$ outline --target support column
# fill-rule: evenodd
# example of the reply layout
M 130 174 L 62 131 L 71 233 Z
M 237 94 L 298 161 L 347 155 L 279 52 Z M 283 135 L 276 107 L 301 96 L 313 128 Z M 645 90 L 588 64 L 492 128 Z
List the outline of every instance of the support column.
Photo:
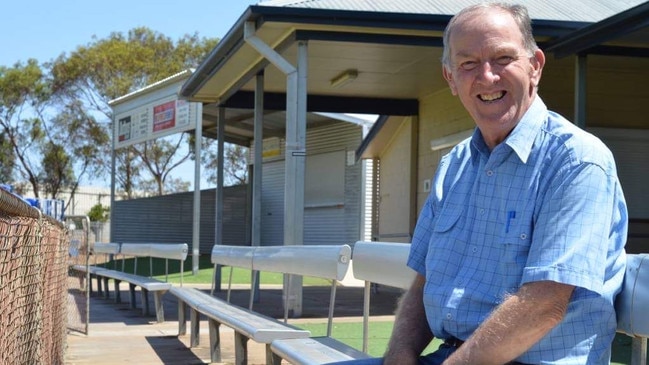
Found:
M 264 105 L 263 101 L 264 97 L 264 75 L 261 73 L 256 76 L 254 120 L 254 149 L 252 183 L 253 187 L 252 198 L 252 235 L 251 246 L 261 246 L 261 212 L 263 157 L 263 125 Z M 251 274 L 255 276 L 253 292 L 252 300 L 256 301 L 259 297 L 259 272 L 254 272 Z
M 587 86 L 586 82 L 587 78 L 587 56 L 583 54 L 578 54 L 575 59 L 575 91 L 574 122 L 579 128 L 585 129 L 586 125 L 586 114 L 587 98 L 586 94 L 587 90 Z

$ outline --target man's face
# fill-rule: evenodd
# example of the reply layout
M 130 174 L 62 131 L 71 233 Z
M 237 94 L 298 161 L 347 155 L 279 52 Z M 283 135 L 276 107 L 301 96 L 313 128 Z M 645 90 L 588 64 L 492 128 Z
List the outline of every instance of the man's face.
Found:
M 476 123 L 489 147 L 493 147 L 504 140 L 522 117 L 533 101 L 545 59 L 542 51 L 538 50 L 532 55 L 524 48 L 522 35 L 512 16 L 502 11 L 492 10 L 486 12 L 467 14 L 460 19 L 450 34 L 449 44 L 450 65 L 442 70 L 453 94 L 457 95 Z

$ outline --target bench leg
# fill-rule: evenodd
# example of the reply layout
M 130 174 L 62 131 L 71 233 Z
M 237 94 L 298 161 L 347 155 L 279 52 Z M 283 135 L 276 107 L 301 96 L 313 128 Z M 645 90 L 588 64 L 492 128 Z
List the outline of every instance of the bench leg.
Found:
M 103 280 L 104 282 L 104 286 L 103 284 L 104 290 L 104 297 L 105 299 L 109 299 L 109 279 L 106 277 L 98 277 L 98 280 Z
M 119 287 L 120 281 L 121 280 L 115 280 L 114 278 L 115 294 L 115 302 L 117 303 L 121 303 L 121 295 Z
M 211 362 L 216 363 L 221 362 L 220 339 L 220 333 L 219 329 L 220 327 L 220 323 L 212 319 L 208 319 L 209 326 L 210 348 Z
M 647 365 L 647 338 L 639 337 L 632 337 L 632 352 L 631 365 Z
M 178 334 L 179 336 L 187 334 L 186 333 L 186 306 L 184 302 L 180 299 L 178 299 Z
M 162 291 L 155 291 L 154 294 L 154 301 L 156 312 L 156 318 L 158 323 L 163 323 L 164 321 L 164 309 L 162 301 L 162 297 L 163 293 Z
M 281 365 L 282 359 L 282 358 L 274 353 L 271 349 L 271 344 L 266 344 L 266 364 L 269 365 Z
M 275 365 L 281 365 L 283 358 L 278 355 L 274 353 L 272 353 L 272 364 Z
M 240 332 L 235 331 L 235 336 L 234 334 L 235 342 L 234 344 L 235 348 L 235 365 L 247 365 L 247 344 L 248 338 L 239 333 Z
M 88 282 L 88 288 L 89 294 L 92 294 L 92 280 L 93 276 L 94 275 L 90 274 Z M 83 287 L 85 275 L 81 277 L 81 287 Z
M 200 341 L 200 325 L 199 312 L 191 308 L 190 311 L 190 347 L 195 347 L 199 345 Z
M 142 306 L 142 312 L 144 316 L 150 316 L 149 304 L 148 295 L 148 290 L 144 288 L 141 288 Z
M 101 278 L 97 277 L 97 293 L 99 296 L 103 295 L 102 285 Z M 90 282 L 92 282 L 92 278 L 91 276 Z M 92 291 L 91 292 L 92 294 Z
M 129 300 L 131 310 L 136 308 L 135 286 L 135 285 L 131 283 L 129 283 Z

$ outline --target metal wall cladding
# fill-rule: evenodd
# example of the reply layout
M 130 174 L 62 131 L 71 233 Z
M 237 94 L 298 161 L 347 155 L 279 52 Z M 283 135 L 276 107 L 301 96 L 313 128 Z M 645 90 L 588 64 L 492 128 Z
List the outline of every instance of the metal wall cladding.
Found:
M 162 196 L 128 200 L 116 201 L 113 207 L 113 242 L 178 243 L 192 244 L 193 192 L 187 192 Z M 247 185 L 224 188 L 223 244 L 231 245 L 246 245 L 246 231 L 248 226 L 247 213 Z M 200 254 L 209 254 L 215 242 L 215 214 L 216 198 L 215 189 L 208 189 L 201 192 Z
M 344 164 L 344 195 L 341 204 L 306 206 L 304 214 L 304 245 L 351 244 L 360 239 L 361 232 L 363 191 L 362 186 L 364 182 L 362 165 L 360 161 L 348 166 L 346 156 L 348 152 L 354 152 L 362 140 L 362 127 L 344 122 L 332 125 L 319 128 L 313 128 L 307 131 L 306 151 L 307 157 L 339 151 L 343 151 L 343 158 L 339 163 Z M 284 162 L 283 157 L 276 157 L 271 161 L 264 161 L 262 181 L 262 245 L 282 245 L 284 228 Z M 308 170 L 318 175 L 318 168 Z

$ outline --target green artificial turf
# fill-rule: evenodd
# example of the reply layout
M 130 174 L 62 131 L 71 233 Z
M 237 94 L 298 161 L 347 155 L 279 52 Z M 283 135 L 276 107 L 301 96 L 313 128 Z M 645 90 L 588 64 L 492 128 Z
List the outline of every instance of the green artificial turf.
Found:
M 368 353 L 373 356 L 378 357 L 384 353 L 393 327 L 393 322 L 389 321 L 372 321 L 369 325 L 368 348 Z M 345 322 L 337 323 L 335 317 L 331 336 L 359 350 L 362 350 L 362 322 Z M 622 334 L 618 334 L 614 340 L 612 352 L 612 365 L 626 365 L 631 364 L 631 338 Z M 299 327 L 311 331 L 312 336 L 326 336 L 327 322 L 322 323 L 305 323 L 295 324 Z M 424 354 L 436 350 L 442 342 L 436 339 L 425 349 Z

